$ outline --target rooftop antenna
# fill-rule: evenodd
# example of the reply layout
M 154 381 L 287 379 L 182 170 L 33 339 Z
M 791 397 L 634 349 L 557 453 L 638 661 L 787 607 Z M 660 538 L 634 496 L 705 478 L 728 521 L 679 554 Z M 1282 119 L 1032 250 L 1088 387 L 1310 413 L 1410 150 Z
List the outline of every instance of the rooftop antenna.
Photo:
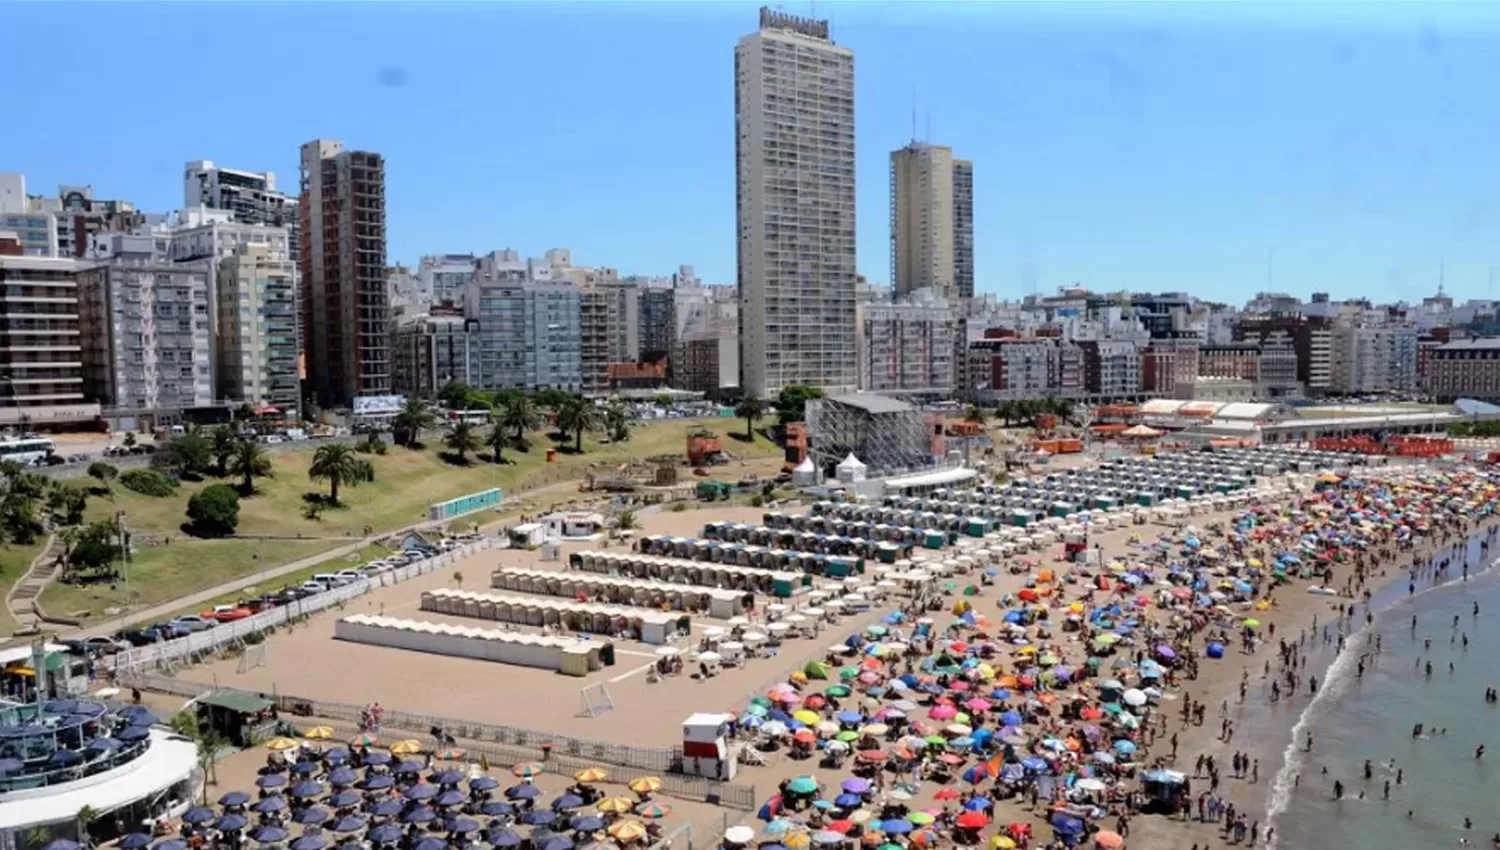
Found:
M 1439 285 L 1437 294 L 1440 298 L 1444 295 L 1445 279 L 1445 259 L 1440 258 Z
M 911 138 L 914 145 L 917 141 L 917 90 L 915 85 L 912 86 L 912 105 L 911 120 L 912 124 L 911 131 Z

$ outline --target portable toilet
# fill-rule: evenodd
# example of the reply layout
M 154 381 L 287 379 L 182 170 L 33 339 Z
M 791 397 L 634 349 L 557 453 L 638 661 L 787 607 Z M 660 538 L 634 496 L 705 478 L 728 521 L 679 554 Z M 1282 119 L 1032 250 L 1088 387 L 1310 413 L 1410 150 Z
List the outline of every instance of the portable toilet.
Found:
M 966 533 L 972 537 L 984 537 L 991 529 L 991 522 L 986 519 L 978 517 L 971 517 L 966 519 Z
M 940 549 L 947 543 L 946 535 L 943 531 L 935 529 L 926 529 L 923 533 L 923 547 L 929 549 Z
M 1196 495 L 1196 491 L 1193 487 L 1185 485 L 1179 485 L 1174 489 L 1174 493 L 1177 498 L 1190 499 Z
M 1145 507 L 1152 507 L 1156 506 L 1159 500 L 1158 494 L 1153 491 L 1142 490 L 1136 493 L 1136 504 Z
M 1115 506 L 1115 498 L 1103 495 L 1096 495 L 1092 501 L 1092 507 L 1099 510 L 1112 510 Z
M 1013 510 L 1009 514 L 1009 524 L 1016 527 L 1026 527 L 1033 520 L 1033 515 L 1031 511 L 1024 509 L 1018 508 Z
M 797 580 L 790 574 L 779 574 L 772 579 L 772 594 L 778 598 L 790 598 L 793 594 L 796 588 Z
M 1055 517 L 1065 517 L 1069 514 L 1077 512 L 1077 506 L 1071 502 L 1061 501 L 1052 502 L 1051 509 L 1051 515 Z
M 878 545 L 876 552 L 878 560 L 883 563 L 894 564 L 898 559 L 899 547 L 890 543 L 882 543 Z

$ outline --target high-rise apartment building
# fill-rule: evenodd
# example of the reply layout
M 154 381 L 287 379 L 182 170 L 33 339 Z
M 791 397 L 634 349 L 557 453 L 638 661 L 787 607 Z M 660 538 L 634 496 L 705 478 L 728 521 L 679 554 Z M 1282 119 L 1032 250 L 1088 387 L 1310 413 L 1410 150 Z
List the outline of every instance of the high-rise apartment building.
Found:
M 288 229 L 293 258 L 297 256 L 298 243 L 297 234 L 298 221 L 297 200 L 277 190 L 275 172 L 255 172 L 219 167 L 211 159 L 187 162 L 184 167 L 184 209 L 191 209 L 199 206 L 230 212 L 233 221 L 245 224 L 258 224 Z
M 477 258 L 472 254 L 423 255 L 420 259 L 416 275 L 422 281 L 422 287 L 430 297 L 431 303 L 439 305 L 461 305 L 464 299 L 463 290 L 474 279 L 477 267 Z
M 608 395 L 611 391 L 609 379 L 610 365 L 639 362 L 641 354 L 640 335 L 641 289 L 632 282 L 609 280 L 580 286 L 581 297 L 579 321 L 582 377 L 582 393 L 591 396 Z
M 400 324 L 393 336 L 392 361 L 394 391 L 407 395 L 432 399 L 449 383 L 455 381 L 482 387 L 484 382 L 478 371 L 478 321 L 467 319 L 460 313 L 440 313 L 432 315 L 418 315 Z
M 85 423 L 99 415 L 99 404 L 85 400 L 77 285 L 78 262 L 70 258 L 42 257 L 0 253 L 0 291 L 6 296 L 0 300 L 0 426 Z
M 96 236 L 90 251 L 94 262 L 78 272 L 79 325 L 81 329 L 85 395 L 122 416 L 175 419 L 184 409 L 209 406 L 214 402 L 214 383 L 210 361 L 209 273 L 206 264 L 166 262 L 156 249 L 156 238 L 148 233 Z
M 299 216 L 301 239 L 299 260 L 302 314 L 306 340 L 305 362 L 307 389 L 321 407 L 350 407 L 356 397 L 390 393 L 391 383 L 389 360 L 389 310 L 386 280 L 385 179 L 383 157 L 378 153 L 344 150 L 341 142 L 319 139 L 301 146 Z
M 895 295 L 899 296 L 928 287 L 944 299 L 970 298 L 973 294 L 973 163 L 954 159 L 950 147 L 914 142 L 891 154 L 890 174 L 891 198 L 891 272 Z
M 759 30 L 740 39 L 735 52 L 735 90 L 738 264 L 742 389 L 768 397 L 787 385 L 810 384 L 835 394 L 856 390 L 856 300 L 854 82 L 854 52 L 831 42 L 828 22 L 793 16 L 762 7 Z
M 527 274 L 526 265 L 497 251 L 480 259 L 475 279 L 467 287 L 464 315 L 477 325 L 469 325 L 474 338 L 471 369 L 476 378 L 470 382 L 486 388 L 559 389 L 576 393 L 582 389 L 580 308 L 581 300 L 579 288 L 569 281 L 534 280 Z
M 298 329 L 294 263 L 284 249 L 265 243 L 244 243 L 219 260 L 212 282 L 216 292 L 217 327 L 215 337 L 219 397 L 247 404 L 257 409 L 274 408 L 283 413 L 298 410 L 300 399 Z
M 958 321 L 954 310 L 929 288 L 912 293 L 894 304 L 861 304 L 858 308 L 860 386 L 862 390 L 878 393 L 943 396 L 952 394 L 957 386 Z
M 954 286 L 959 299 L 971 299 L 974 295 L 975 275 L 974 254 L 973 173 L 973 163 L 966 160 L 953 160 L 953 190 Z

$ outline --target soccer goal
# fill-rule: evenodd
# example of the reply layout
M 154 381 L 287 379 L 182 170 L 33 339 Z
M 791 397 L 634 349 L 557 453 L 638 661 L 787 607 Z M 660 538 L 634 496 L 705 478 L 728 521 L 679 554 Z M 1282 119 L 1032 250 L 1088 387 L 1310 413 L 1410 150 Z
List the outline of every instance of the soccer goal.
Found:
M 265 666 L 267 662 L 267 646 L 263 643 L 247 646 L 239 658 L 236 673 L 242 674 L 259 667 Z
M 582 706 L 582 715 L 593 718 L 614 708 L 612 699 L 604 682 L 583 686 L 580 691 Z

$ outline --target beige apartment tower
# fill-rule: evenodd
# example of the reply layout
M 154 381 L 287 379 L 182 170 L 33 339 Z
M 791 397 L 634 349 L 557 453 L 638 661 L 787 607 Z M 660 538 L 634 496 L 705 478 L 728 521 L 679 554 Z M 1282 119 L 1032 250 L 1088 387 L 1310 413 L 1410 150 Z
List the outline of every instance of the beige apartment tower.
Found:
M 899 297 L 928 287 L 943 299 L 954 300 L 973 296 L 973 252 L 972 163 L 954 158 L 950 147 L 914 142 L 891 153 L 890 175 L 892 284 Z
M 812 384 L 834 394 L 857 389 L 856 303 L 854 69 L 853 52 L 830 41 L 828 23 L 761 8 L 759 30 L 740 39 L 735 52 L 735 89 L 739 311 L 742 390 L 769 398 L 787 385 Z

